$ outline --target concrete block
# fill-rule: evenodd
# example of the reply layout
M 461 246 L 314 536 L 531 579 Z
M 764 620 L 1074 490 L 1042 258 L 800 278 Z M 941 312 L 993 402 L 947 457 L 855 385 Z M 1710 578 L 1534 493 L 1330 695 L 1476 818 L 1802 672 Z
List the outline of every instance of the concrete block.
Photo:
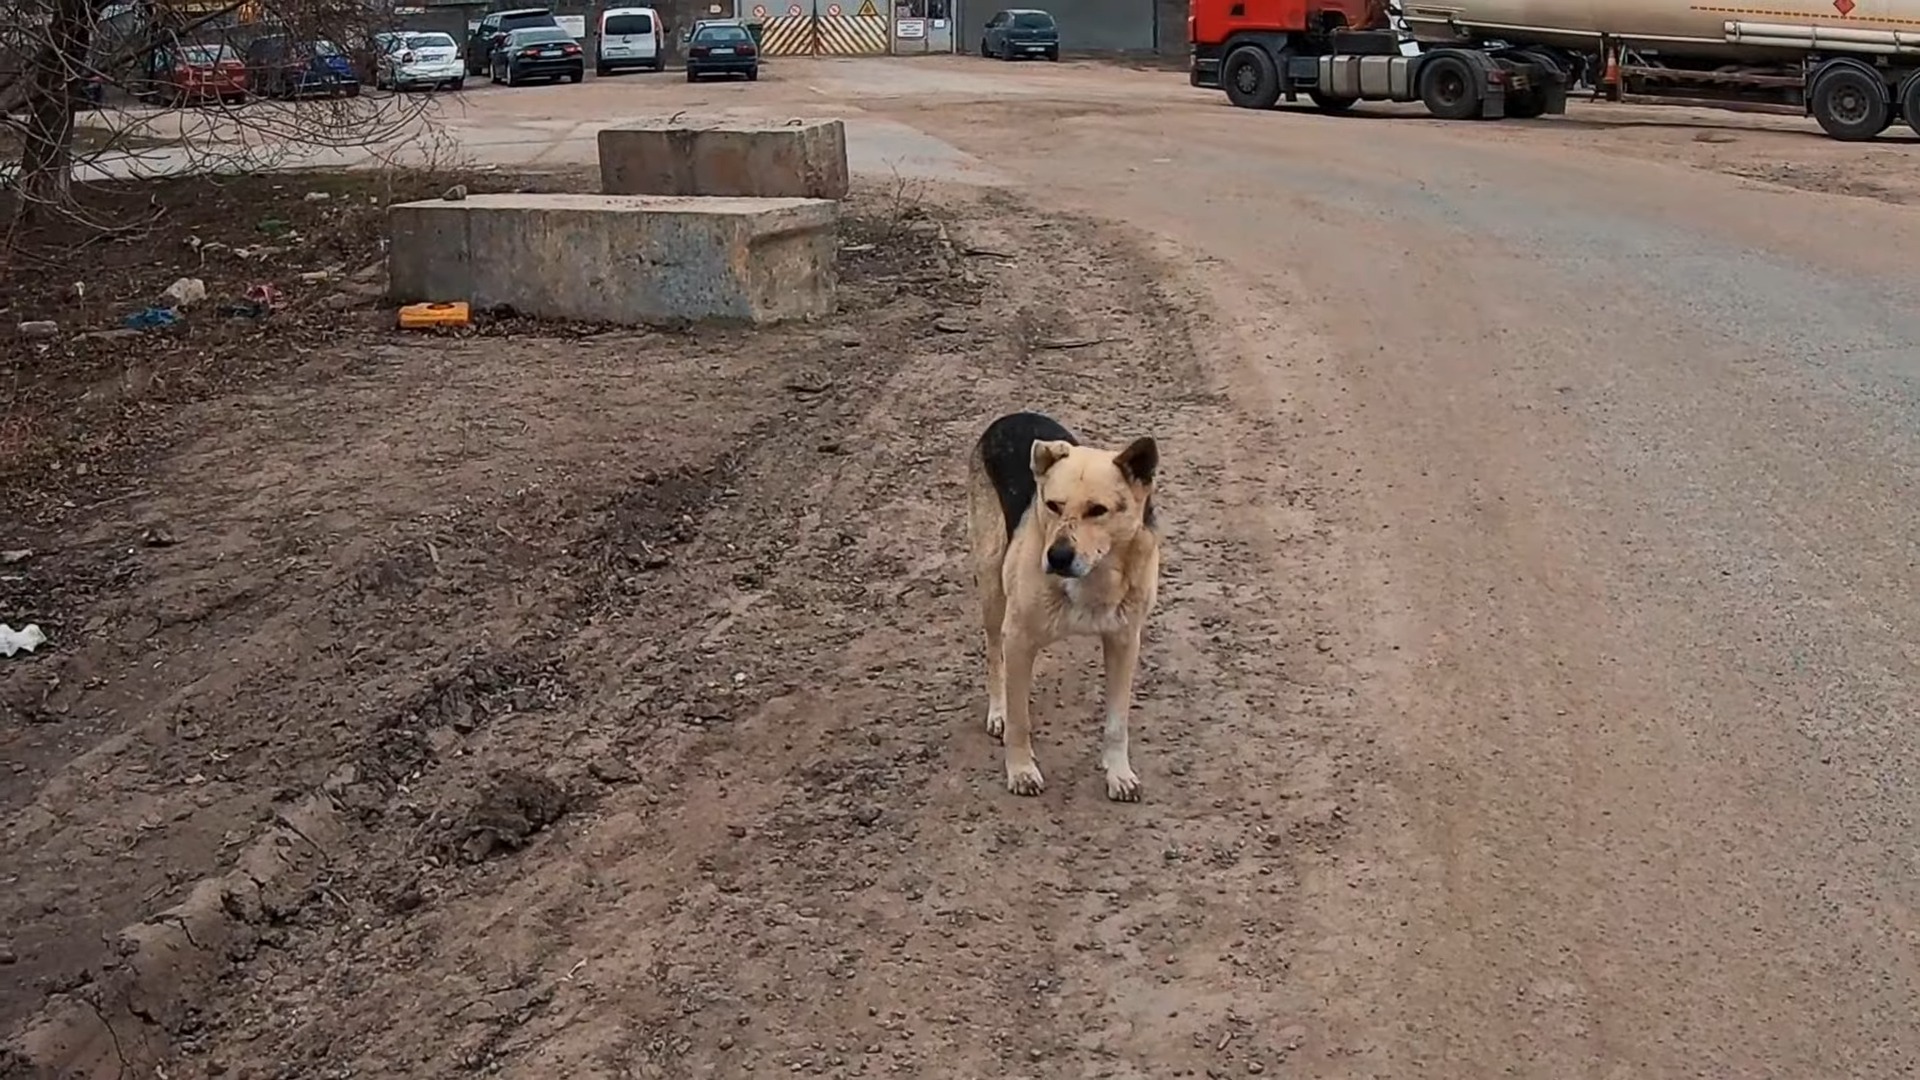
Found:
M 838 119 L 783 122 L 732 119 L 691 125 L 663 121 L 606 128 L 597 134 L 603 193 L 636 194 L 844 199 L 850 187 L 844 123 Z
M 532 317 L 638 324 L 715 319 L 760 323 L 829 314 L 835 305 L 838 203 L 800 198 L 703 198 L 577 194 L 495 194 L 397 204 L 389 208 L 390 296 L 400 302 L 465 300 L 480 310 L 505 305 Z

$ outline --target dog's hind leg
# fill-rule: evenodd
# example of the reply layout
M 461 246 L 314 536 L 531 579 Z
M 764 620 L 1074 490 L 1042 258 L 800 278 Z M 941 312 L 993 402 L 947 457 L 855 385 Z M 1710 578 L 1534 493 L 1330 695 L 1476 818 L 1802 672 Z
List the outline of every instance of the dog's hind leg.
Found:
M 1003 737 L 1007 712 L 1007 688 L 1002 626 L 1005 613 L 1005 597 L 998 569 L 990 573 L 982 571 L 980 584 L 982 615 L 986 644 L 986 670 L 989 701 L 985 728 L 995 739 Z
M 990 735 L 999 739 L 1004 729 L 1006 710 L 1005 672 L 1002 626 L 1006 604 L 1006 593 L 1003 570 L 1008 541 L 1003 510 L 986 474 L 984 466 L 976 453 L 970 468 L 970 492 L 968 516 L 969 550 L 986 645 L 986 665 L 989 703 L 986 726 Z
M 1130 802 L 1139 801 L 1140 783 L 1130 764 L 1128 723 L 1134 680 L 1141 644 L 1140 627 L 1130 627 L 1120 631 L 1102 635 L 1105 682 L 1105 721 L 1101 759 L 1109 800 Z

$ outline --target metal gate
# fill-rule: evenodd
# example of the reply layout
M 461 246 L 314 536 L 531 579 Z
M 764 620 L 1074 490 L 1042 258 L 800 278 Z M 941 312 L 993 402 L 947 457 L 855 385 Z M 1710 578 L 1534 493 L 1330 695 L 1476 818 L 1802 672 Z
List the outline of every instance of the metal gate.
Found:
M 892 48 L 895 55 L 920 55 L 954 52 L 953 0 L 895 0 L 893 24 L 894 36 Z
M 752 13 L 762 23 L 761 48 L 766 56 L 846 56 L 885 55 L 889 50 L 891 31 L 889 16 L 878 0 L 776 0 L 775 4 L 756 4 Z

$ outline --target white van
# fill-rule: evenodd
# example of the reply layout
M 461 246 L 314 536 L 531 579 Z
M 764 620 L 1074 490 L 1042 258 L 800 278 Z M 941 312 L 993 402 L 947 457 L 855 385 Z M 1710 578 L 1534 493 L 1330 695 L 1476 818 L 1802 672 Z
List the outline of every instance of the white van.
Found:
M 605 76 L 623 68 L 643 68 L 658 72 L 664 67 L 664 53 L 660 17 L 655 9 L 643 7 L 618 7 L 605 10 L 600 16 L 596 61 L 596 75 Z

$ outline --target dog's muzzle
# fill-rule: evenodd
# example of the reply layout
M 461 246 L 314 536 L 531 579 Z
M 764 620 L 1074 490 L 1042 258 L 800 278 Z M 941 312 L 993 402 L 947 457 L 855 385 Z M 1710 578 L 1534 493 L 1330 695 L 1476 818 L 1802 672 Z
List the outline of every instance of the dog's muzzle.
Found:
M 1054 543 L 1046 552 L 1046 568 L 1048 573 L 1069 578 L 1078 577 L 1076 553 L 1072 547 L 1063 541 Z

